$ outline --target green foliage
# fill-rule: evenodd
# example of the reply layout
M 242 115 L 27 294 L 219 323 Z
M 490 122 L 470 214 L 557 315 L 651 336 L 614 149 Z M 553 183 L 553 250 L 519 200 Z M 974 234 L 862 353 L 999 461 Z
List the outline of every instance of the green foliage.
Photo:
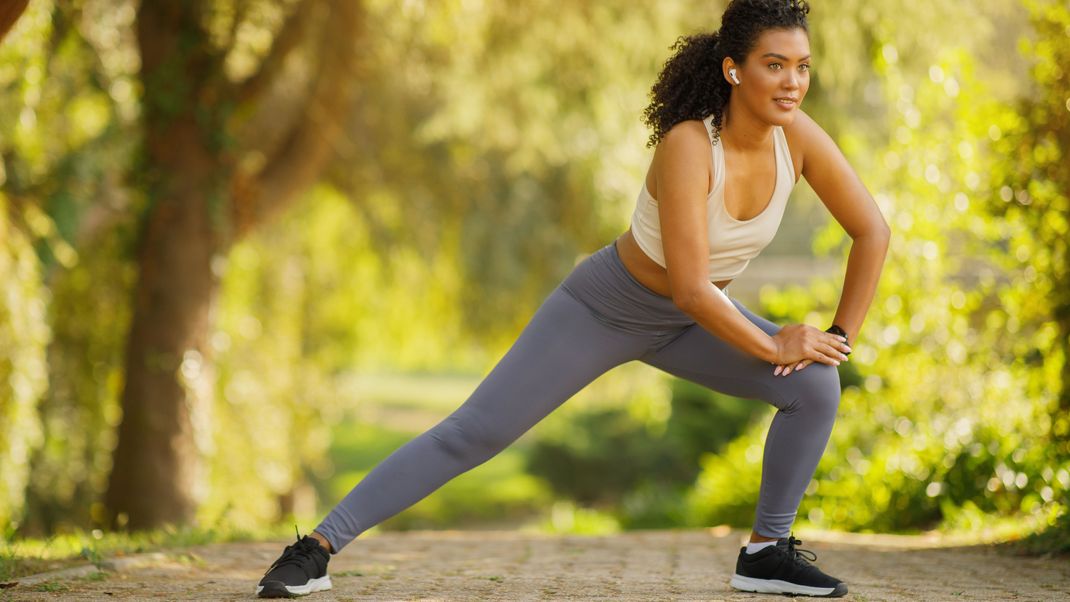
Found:
M 644 528 L 675 526 L 688 522 L 682 499 L 699 472 L 699 459 L 707 454 L 716 454 L 762 412 L 765 406 L 759 402 L 726 396 L 684 380 L 673 379 L 671 389 L 671 414 L 662 428 L 653 427 L 635 416 L 628 408 L 598 407 L 574 414 L 534 442 L 527 460 L 528 471 L 547 480 L 556 493 L 582 505 L 610 510 L 621 527 Z
M 405 82 L 405 96 L 423 101 L 412 109 L 414 154 L 434 161 L 412 177 L 399 180 L 393 195 L 415 209 L 455 208 L 446 222 L 428 222 L 427 227 L 457 228 L 442 242 L 461 270 L 457 301 L 465 324 L 503 349 L 553 286 L 566 274 L 581 253 L 588 252 L 619 234 L 649 156 L 642 144 L 647 136 L 639 118 L 650 85 L 667 48 L 683 28 L 692 28 L 685 5 L 615 5 L 540 1 L 495 8 L 453 3 L 438 3 L 415 9 L 412 20 L 398 19 L 394 3 L 372 3 L 387 39 L 402 42 L 384 47 L 384 84 L 388 91 Z M 420 226 L 404 219 L 400 224 L 410 238 L 424 238 Z M 375 113 L 365 120 L 370 129 L 392 118 Z M 374 163 L 393 160 L 375 146 Z M 398 158 L 411 166 L 415 157 L 403 153 Z M 428 190 L 436 179 L 449 184 Z M 402 77 L 398 76 L 397 64 L 405 64 Z M 410 173 L 403 164 L 395 173 Z
M 613 514 L 596 509 L 581 507 L 570 501 L 564 500 L 553 503 L 549 516 L 537 525 L 537 530 L 545 533 L 579 535 L 606 535 L 616 533 L 621 530 L 621 525 Z
M 542 512 L 553 501 L 549 490 L 541 479 L 525 473 L 523 469 L 523 452 L 520 448 L 505 450 L 484 464 L 455 478 L 405 511 L 381 523 L 377 528 L 389 530 L 462 528 L 466 525 L 495 524 L 507 529 Z M 358 481 L 354 478 L 348 478 L 350 487 Z
M 76 525 L 90 526 L 99 512 L 98 498 L 109 469 L 114 426 L 118 420 L 116 397 L 121 381 L 121 351 L 131 273 L 128 268 L 131 198 L 121 190 L 119 178 L 128 156 L 131 109 L 128 44 L 101 44 L 98 35 L 111 36 L 125 11 L 114 11 L 95 20 L 93 3 L 83 7 L 55 6 L 47 0 L 33 3 L 0 48 L 0 144 L 4 160 L 0 176 L 16 207 L 11 214 L 17 217 L 36 252 L 35 287 L 40 287 L 41 318 L 49 331 L 47 385 L 38 388 L 34 419 L 42 422 L 41 436 L 32 424 L 24 424 L 26 436 L 39 443 L 31 454 L 3 455 L 0 465 L 17 473 L 30 467 L 25 499 L 30 510 L 21 523 L 21 532 L 48 532 Z M 0 237 L 0 245 L 18 247 L 24 239 L 16 233 Z M 33 319 L 16 319 L 10 324 L 32 329 Z M 30 369 L 18 378 L 36 378 Z M 95 59 L 98 50 L 104 54 L 104 60 Z
M 123 380 L 123 350 L 130 309 L 128 301 L 135 277 L 128 260 L 122 238 L 114 229 L 102 233 L 80 250 L 75 265 L 54 275 L 50 287 L 51 327 L 53 335 L 48 357 L 50 387 L 38 406 L 44 421 L 44 442 L 32 459 L 32 479 L 26 492 L 27 502 L 33 509 L 23 527 L 23 533 L 54 533 L 77 527 L 100 526 L 104 521 L 104 510 L 100 502 L 111 467 L 111 451 L 115 445 L 115 429 L 121 417 L 118 400 Z
M 990 132 L 994 152 L 1002 159 L 991 164 L 990 183 L 992 190 L 985 208 L 1006 224 L 1006 237 L 997 258 L 1010 280 L 1000 296 L 1002 322 L 1016 336 L 1004 346 L 1016 374 L 1022 379 L 1030 395 L 1055 397 L 1049 407 L 1057 455 L 1070 460 L 1070 320 L 1070 146 L 1070 6 L 1056 1 L 1027 1 L 1036 31 L 1035 38 L 1022 38 L 1020 51 L 1030 59 L 1035 92 L 997 115 Z
M 1002 347 L 1015 380 L 1043 413 L 1033 429 L 1047 437 L 1046 446 L 1028 450 L 1030 464 L 1041 469 L 1041 500 L 1055 499 L 1062 518 L 1049 520 L 1051 528 L 1023 543 L 1027 550 L 1064 552 L 1070 549 L 1070 422 L 1070 222 L 1070 95 L 1070 6 L 1056 0 L 1025 1 L 1036 35 L 1020 41 L 1022 53 L 1029 58 L 1035 93 L 1025 96 L 1018 105 L 1004 110 L 991 133 L 994 154 L 1002 159 L 991 163 L 988 210 L 1007 224 L 1008 233 L 997 257 L 1011 280 L 999 296 L 1003 312 L 993 312 L 995 321 L 1013 335 Z
M 536 442 L 528 459 L 527 470 L 548 480 L 557 492 L 586 505 L 605 505 L 637 487 L 642 482 L 652 478 L 671 482 L 682 480 L 674 469 L 683 467 L 673 461 L 672 453 L 663 442 L 647 433 L 645 427 L 630 416 L 625 409 L 607 408 L 576 415 L 556 436 L 546 436 Z
M 482 371 L 507 348 L 543 297 L 582 255 L 621 232 L 649 157 L 639 115 L 667 47 L 679 35 L 713 27 L 724 3 L 406 3 L 367 1 L 367 51 L 359 102 L 330 178 L 274 223 L 213 261 L 222 283 L 213 316 L 209 357 L 186 358 L 188 376 L 211 370 L 216 402 L 195 426 L 208 470 L 202 485 L 199 523 L 250 527 L 332 503 L 409 434 L 359 431 L 345 439 L 335 429 L 349 408 L 365 399 L 346 386 L 351 370 Z M 984 525 L 996 514 L 1053 522 L 1070 490 L 1070 406 L 1066 400 L 1068 173 L 1068 16 L 1059 1 L 1026 1 L 1037 35 L 1023 47 L 1033 70 L 1021 69 L 1012 47 L 1027 13 L 998 0 L 933 4 L 851 1 L 813 12 L 812 35 L 816 66 L 809 107 L 840 143 L 893 225 L 893 247 L 862 338 L 840 376 L 845 390 L 840 419 L 799 515 L 816 525 L 862 530 Z M 139 193 L 155 175 L 132 149 L 140 138 L 141 90 L 132 5 L 36 0 L 0 49 L 0 203 L 0 277 L 6 285 L 0 312 L 0 442 L 0 530 L 66 531 L 95 524 L 115 438 L 138 224 L 150 199 Z M 533 460 L 555 489 L 585 503 L 617 503 L 607 512 L 556 503 L 545 527 L 562 532 L 602 532 L 634 526 L 752 522 L 769 407 L 704 393 L 677 381 L 671 396 L 618 370 L 597 395 L 623 407 L 612 409 L 578 400 L 539 428 Z M 453 521 L 530 513 L 550 500 L 545 483 L 525 474 L 521 447 L 445 488 L 383 527 L 448 526 Z M 249 2 L 241 25 L 239 3 L 222 1 L 205 13 L 208 38 L 234 81 L 251 75 L 288 8 L 272 2 Z M 779 322 L 828 323 L 839 283 L 823 280 L 806 289 L 767 287 L 762 310 Z M 844 256 L 845 235 L 834 223 L 816 238 L 816 251 Z M 161 110 L 177 110 L 178 96 L 149 98 Z M 567 473 L 581 466 L 595 477 L 587 483 Z M 1036 97 L 1017 105 L 1013 94 L 1029 88 Z M 219 128 L 217 143 L 225 147 L 232 132 Z
M 59 581 L 53 581 L 45 581 L 35 585 L 30 588 L 33 591 L 50 593 L 63 592 L 69 590 L 69 586 Z
M 727 524 L 746 528 L 753 524 L 755 506 L 760 485 L 764 433 L 768 431 L 773 415 L 773 411 L 767 410 L 767 415 L 761 420 L 754 422 L 737 437 L 716 454 L 704 455 L 700 460 L 702 469 L 685 498 L 685 524 L 698 526 Z
M 23 492 L 29 476 L 29 457 L 41 439 L 40 422 L 35 410 L 37 402 L 47 386 L 46 349 L 50 335 L 45 313 L 47 294 L 40 279 L 38 262 L 27 237 L 9 221 L 10 208 L 6 198 L 0 193 L 0 279 L 4 284 L 4 294 L 0 302 L 0 382 L 5 384 L 0 390 L 0 532 L 6 532 L 10 523 L 18 524 L 23 510 Z
M 436 528 L 454 528 L 469 523 L 508 522 L 513 524 L 540 513 L 550 502 L 550 492 L 543 481 L 523 471 L 523 460 L 527 453 L 526 447 L 518 444 L 507 449 L 476 469 L 458 476 L 404 512 L 384 522 L 376 528 L 386 530 L 398 530 Z M 315 481 L 322 500 L 331 503 L 340 500 L 376 465 L 419 433 L 385 428 L 357 421 L 344 421 L 334 427 L 330 452 L 330 467 Z
M 51 335 L 47 320 L 48 291 L 43 282 L 40 263 L 33 247 L 36 238 L 47 234 L 52 222 L 36 208 L 23 208 L 22 199 L 13 199 L 5 192 L 0 192 L 0 280 L 3 284 L 3 296 L 0 300 L 0 456 L 0 533 L 6 534 L 22 519 L 25 487 L 29 477 L 29 458 L 42 439 L 40 420 L 36 410 L 38 400 L 47 388 L 46 351 Z M 18 172 L 10 168 L 6 156 L 12 147 L 29 150 L 26 145 L 16 146 L 12 141 L 25 142 L 34 115 L 25 102 L 39 97 L 42 76 L 40 47 L 44 41 L 35 38 L 48 35 L 47 11 L 35 8 L 23 16 L 24 23 L 9 36 L 9 45 L 0 49 L 0 90 L 8 91 L 0 96 L 0 147 L 6 151 L 0 167 L 0 182 L 8 192 L 17 189 Z

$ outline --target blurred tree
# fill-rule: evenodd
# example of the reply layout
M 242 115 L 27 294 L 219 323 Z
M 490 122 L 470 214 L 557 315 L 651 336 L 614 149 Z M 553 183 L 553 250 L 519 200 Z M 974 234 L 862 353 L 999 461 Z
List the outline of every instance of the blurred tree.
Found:
M 28 0 L 8 0 L 0 5 L 0 40 L 4 37 L 21 15 L 28 4 Z
M 1052 0 L 1026 0 L 1036 38 L 1023 38 L 1020 50 L 1030 59 L 1033 89 L 996 124 L 993 147 L 1004 159 L 991 174 L 997 191 L 988 206 L 993 214 L 1016 225 L 1016 235 L 1010 239 L 1005 264 L 1014 280 L 1006 301 L 1018 321 L 1017 337 L 1022 343 L 1014 347 L 1016 361 L 1037 369 L 1033 390 L 1050 390 L 1055 403 L 1051 409 L 1053 444 L 1060 455 L 1070 459 L 1070 282 L 1070 108 L 1070 4 Z
M 137 249 L 137 283 L 125 357 L 125 380 L 121 400 L 123 414 L 106 499 L 109 516 L 119 524 L 137 529 L 190 521 L 196 508 L 198 479 L 197 413 L 208 411 L 213 380 L 211 354 L 207 340 L 218 279 L 214 265 L 232 244 L 285 208 L 319 176 L 329 160 L 360 77 L 356 71 L 358 47 L 363 38 L 361 4 L 352 0 L 298 0 L 281 7 L 251 1 L 237 0 L 231 3 L 141 2 L 136 18 L 142 92 L 143 150 L 135 172 L 145 203 Z M 275 33 L 269 50 L 259 62 L 250 47 L 261 43 L 265 31 Z M 242 37 L 251 27 L 259 38 Z
M 0 196 L 0 240 L 11 241 L 0 250 L 4 255 L 0 263 L 0 277 L 7 283 L 15 283 L 30 288 L 29 294 L 12 304 L 12 297 L 5 296 L 5 302 L 0 311 L 6 319 L 0 322 L 5 325 L 3 339 L 10 343 L 3 345 L 5 353 L 9 348 L 17 352 L 11 356 L 5 356 L 0 364 L 1 382 L 9 382 L 14 375 L 36 374 L 42 377 L 40 349 L 47 329 L 41 321 L 40 307 L 34 308 L 32 304 L 39 303 L 39 294 L 34 294 L 37 281 L 34 263 L 26 254 L 29 249 L 20 233 L 12 229 L 7 217 L 8 205 L 6 198 Z M 12 399 L 0 398 L 0 416 L 4 417 L 5 428 L 0 431 L 0 457 L 13 458 L 0 473 L 0 526 L 7 522 L 13 509 L 18 508 L 28 463 L 25 458 L 34 439 L 39 436 L 39 429 L 25 426 L 35 398 L 39 395 L 42 379 L 37 378 L 35 383 L 23 381 L 23 386 L 16 388 Z M 11 0 L 0 5 L 0 41 L 4 37 L 25 10 L 28 0 Z M 35 364 L 32 366 L 16 366 L 19 361 Z M 8 332 L 6 326 L 21 327 Z M 16 437 L 20 430 L 23 436 Z
M 6 197 L 0 193 L 0 279 L 5 291 L 0 301 L 0 381 L 6 385 L 0 389 L 0 502 L 0 534 L 4 534 L 10 522 L 16 522 L 23 505 L 23 494 L 29 472 L 29 457 L 41 438 L 40 422 L 36 413 L 36 402 L 47 386 L 46 348 L 50 334 L 45 316 L 45 295 L 32 245 L 25 233 L 16 228 L 9 214 L 11 208 Z
M 1070 503 L 1065 499 L 1070 488 L 1070 5 L 1060 0 L 1028 0 L 1024 2 L 1036 35 L 1020 40 L 1020 50 L 1029 60 L 1033 85 L 1017 104 L 1007 108 L 992 124 L 993 148 L 1003 159 L 990 172 L 993 191 L 986 209 L 1012 226 L 1000 259 L 1012 282 L 1000 296 L 1007 318 L 996 323 L 1009 334 L 1008 357 L 1027 395 L 1042 404 L 1039 429 L 1045 436 L 1043 449 L 1034 456 L 1043 468 L 1039 479 L 1042 499 L 1061 498 L 1062 515 L 1047 528 L 1023 543 L 1042 552 L 1054 550 L 1070 551 Z
M 0 298 L 0 382 L 5 384 L 0 390 L 0 531 L 6 539 L 10 524 L 17 525 L 24 501 L 24 491 L 29 475 L 29 458 L 42 439 L 42 430 L 36 410 L 37 401 L 47 387 L 46 349 L 51 336 L 45 310 L 47 295 L 33 248 L 34 238 L 47 236 L 50 222 L 37 207 L 26 203 L 17 189 L 9 184 L 8 157 L 2 156 L 0 160 L 0 185 L 4 185 L 4 192 L 0 192 L 0 280 L 3 284 L 3 294 Z M 40 42 L 24 37 L 0 49 L 0 63 L 9 61 L 31 69 L 39 66 L 32 56 Z M 13 0 L 0 5 L 0 39 L 3 39 L 26 9 L 27 0 Z M 11 135 L 19 111 L 2 111 L 13 108 L 4 103 L 0 111 L 6 118 L 0 119 L 0 139 Z M 30 19 L 27 28 L 33 33 L 42 33 L 48 29 L 43 19 Z M 0 76 L 0 82 L 9 83 L 13 78 Z

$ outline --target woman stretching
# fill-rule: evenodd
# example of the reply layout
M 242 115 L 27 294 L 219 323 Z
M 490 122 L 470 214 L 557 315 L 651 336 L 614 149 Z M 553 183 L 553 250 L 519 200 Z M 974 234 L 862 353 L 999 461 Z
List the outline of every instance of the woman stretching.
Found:
M 830 137 L 799 107 L 809 88 L 811 61 L 805 0 L 733 0 L 725 11 L 719 32 L 682 38 L 657 79 L 645 116 L 655 150 L 627 232 L 581 261 L 540 306 L 512 346 L 464 403 L 439 423 L 395 451 L 362 479 L 310 534 L 288 547 L 256 587 L 260 597 L 293 596 L 331 588 L 327 560 L 366 530 L 414 504 L 456 476 L 489 460 L 598 376 L 634 359 L 728 395 L 762 400 L 778 408 L 765 442 L 759 497 L 750 542 L 740 550 L 731 586 L 746 591 L 836 597 L 846 594 L 847 585 L 804 560 L 791 530 L 800 501 L 823 453 L 834 424 L 841 393 L 837 365 L 846 360 L 873 297 L 891 233 L 871 196 Z M 832 326 L 825 330 L 802 324 L 779 326 L 757 315 L 722 291 L 776 234 L 791 190 L 801 174 L 853 240 L 842 293 Z

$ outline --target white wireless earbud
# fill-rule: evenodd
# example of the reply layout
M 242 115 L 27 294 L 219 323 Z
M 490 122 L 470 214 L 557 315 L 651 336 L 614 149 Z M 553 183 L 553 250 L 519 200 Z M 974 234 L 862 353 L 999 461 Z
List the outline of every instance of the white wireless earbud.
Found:
M 736 70 L 734 69 L 729 69 L 729 74 L 731 78 L 737 85 L 742 84 L 736 75 Z

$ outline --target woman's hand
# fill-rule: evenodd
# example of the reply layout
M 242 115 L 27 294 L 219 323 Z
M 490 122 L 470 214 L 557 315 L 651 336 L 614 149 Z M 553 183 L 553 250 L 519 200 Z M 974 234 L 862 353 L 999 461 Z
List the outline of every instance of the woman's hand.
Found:
M 804 324 L 791 324 L 783 327 L 773 338 L 777 346 L 774 375 L 786 376 L 793 371 L 799 371 L 815 361 L 831 365 L 838 366 L 840 362 L 848 359 L 844 352 L 852 351 L 844 337 L 832 334 Z

